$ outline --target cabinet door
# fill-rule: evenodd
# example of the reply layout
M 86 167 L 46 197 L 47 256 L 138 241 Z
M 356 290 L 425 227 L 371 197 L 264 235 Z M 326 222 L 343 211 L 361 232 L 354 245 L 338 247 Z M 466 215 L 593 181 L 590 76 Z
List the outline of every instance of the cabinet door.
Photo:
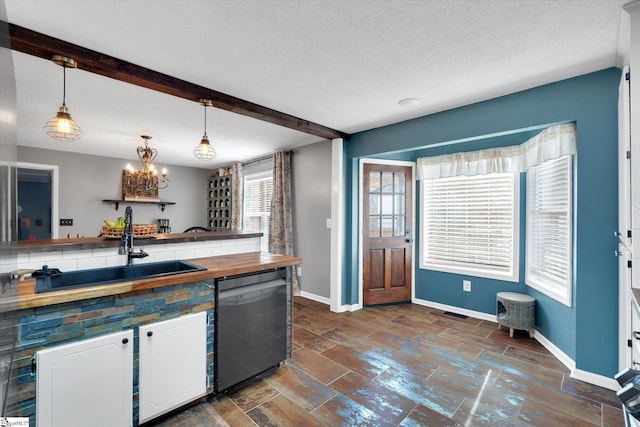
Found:
M 36 353 L 36 419 L 38 427 L 130 426 L 132 425 L 133 362 L 133 331 L 131 330 L 41 350 Z
M 169 320 L 139 327 L 139 423 L 143 423 L 153 418 L 177 408 L 206 394 L 206 312 L 201 312 Z

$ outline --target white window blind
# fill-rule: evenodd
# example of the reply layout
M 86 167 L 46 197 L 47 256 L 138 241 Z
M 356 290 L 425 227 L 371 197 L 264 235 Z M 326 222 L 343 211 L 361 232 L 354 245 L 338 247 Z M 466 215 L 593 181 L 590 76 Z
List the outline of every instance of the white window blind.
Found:
M 263 236 L 261 240 L 261 251 L 268 251 L 270 209 L 273 186 L 273 180 L 272 171 L 246 175 L 244 183 L 243 218 L 243 230 L 247 231 L 262 232 Z
M 571 306 L 571 268 L 572 263 L 571 224 L 571 156 L 567 156 L 554 160 L 548 161 L 530 169 L 527 173 L 527 234 L 525 279 L 527 284 L 535 288 L 566 305 Z
M 422 180 L 422 222 L 423 232 L 421 236 L 422 253 L 421 268 L 514 281 L 518 281 L 518 235 L 519 211 L 517 202 L 519 198 L 519 175 L 511 173 L 495 174 Z

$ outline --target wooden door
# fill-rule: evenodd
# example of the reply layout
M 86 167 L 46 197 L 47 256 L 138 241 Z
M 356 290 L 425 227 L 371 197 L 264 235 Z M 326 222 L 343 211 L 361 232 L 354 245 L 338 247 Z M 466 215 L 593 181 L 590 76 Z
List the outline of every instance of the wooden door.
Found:
M 404 302 L 411 300 L 412 244 L 412 231 L 410 227 L 413 222 L 412 203 L 412 183 L 413 179 L 411 166 L 389 165 L 365 163 L 363 169 L 363 299 L 364 305 Z

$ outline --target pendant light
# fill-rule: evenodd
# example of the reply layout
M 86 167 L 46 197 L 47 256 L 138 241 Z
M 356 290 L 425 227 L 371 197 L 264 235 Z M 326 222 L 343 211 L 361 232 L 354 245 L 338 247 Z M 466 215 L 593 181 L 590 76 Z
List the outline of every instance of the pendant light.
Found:
M 209 140 L 206 133 L 206 107 L 212 105 L 211 101 L 207 99 L 200 99 L 200 103 L 204 106 L 204 133 L 202 138 L 199 144 L 194 148 L 193 152 L 196 158 L 201 160 L 208 161 L 214 159 L 217 153 L 214 148 L 210 145 Z
M 83 133 L 82 129 L 74 122 L 65 103 L 66 93 L 66 68 L 77 68 L 77 64 L 75 60 L 61 55 L 53 55 L 53 62 L 63 67 L 63 100 L 62 105 L 57 112 L 55 117 L 47 122 L 43 128 L 47 135 L 57 140 L 69 142 L 78 140 Z

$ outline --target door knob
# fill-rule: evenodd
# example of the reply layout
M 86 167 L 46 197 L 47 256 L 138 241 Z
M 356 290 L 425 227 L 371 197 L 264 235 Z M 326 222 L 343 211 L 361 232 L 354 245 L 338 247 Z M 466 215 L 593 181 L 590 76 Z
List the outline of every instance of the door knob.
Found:
M 414 240 L 412 239 L 407 238 L 406 240 L 405 238 L 405 242 L 410 243 Z
M 123 338 L 122 340 L 122 344 L 127 344 L 129 340 L 127 339 L 129 338 Z
M 153 333 L 152 331 L 148 331 L 147 334 L 148 337 L 150 337 L 154 334 Z

